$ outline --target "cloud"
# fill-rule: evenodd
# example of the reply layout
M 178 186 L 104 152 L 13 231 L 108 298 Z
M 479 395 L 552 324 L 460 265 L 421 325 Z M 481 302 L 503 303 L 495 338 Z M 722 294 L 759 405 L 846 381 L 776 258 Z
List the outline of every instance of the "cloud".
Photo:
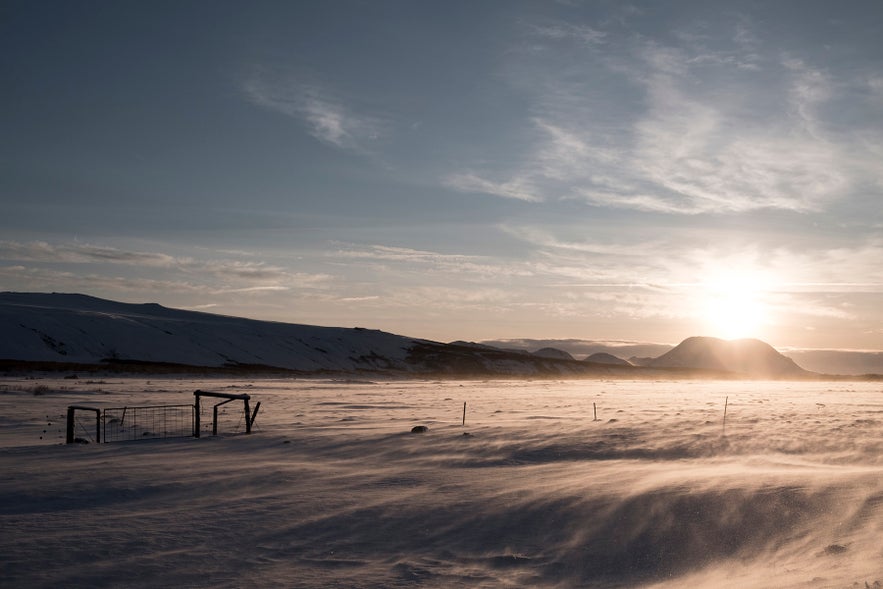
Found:
M 510 235 L 528 243 L 538 251 L 562 251 L 601 256 L 613 256 L 623 258 L 633 257 L 640 258 L 658 256 L 664 253 L 668 245 L 664 240 L 616 242 L 603 242 L 595 240 L 585 240 L 577 241 L 556 236 L 553 231 L 536 226 L 504 224 L 500 226 L 501 230 Z
M 330 255 L 342 261 L 350 259 L 357 260 L 361 268 L 367 262 L 375 262 L 372 267 L 375 278 L 382 273 L 399 276 L 399 280 L 408 275 L 417 276 L 422 280 L 430 280 L 434 275 L 440 286 L 453 280 L 466 283 L 485 282 L 498 282 L 502 280 L 533 275 L 528 265 L 516 262 L 505 262 L 491 257 L 459 254 L 445 254 L 437 252 L 379 245 L 363 246 L 346 245 Z
M 528 178 L 520 177 L 515 177 L 505 181 L 495 181 L 485 178 L 473 172 L 466 172 L 448 175 L 443 180 L 444 185 L 460 192 L 471 193 L 480 193 L 530 202 L 540 202 L 543 198 L 537 195 L 537 191 Z
M 224 260 L 218 261 L 212 260 L 188 263 L 188 268 L 208 272 L 220 278 L 229 279 L 238 279 L 250 281 L 264 281 L 283 280 L 290 277 L 291 273 L 285 269 L 277 266 L 270 266 L 260 262 L 245 262 Z
M 373 245 L 364 250 L 354 246 L 338 250 L 337 254 L 347 257 L 416 262 L 438 263 L 442 262 L 451 263 L 460 263 L 477 257 L 475 256 L 456 254 L 444 254 L 431 251 L 408 248 L 379 245 Z
M 343 297 L 337 300 L 341 302 L 355 303 L 380 300 L 381 297 L 374 295 L 365 295 L 367 296 L 349 297 Z
M 357 151 L 366 151 L 372 142 L 381 135 L 382 126 L 378 118 L 355 113 L 318 84 L 307 82 L 293 75 L 257 67 L 243 83 L 243 92 L 250 102 L 263 108 L 280 113 L 298 120 L 308 128 L 310 134 L 320 141 L 338 148 Z
M 747 107 L 738 100 L 685 91 L 698 83 L 690 69 L 690 60 L 682 52 L 648 45 L 640 54 L 644 65 L 641 83 L 645 90 L 647 107 L 627 132 L 631 146 L 618 163 L 616 176 L 629 178 L 634 188 L 619 182 L 609 183 L 604 180 L 614 175 L 612 171 L 581 192 L 588 201 L 597 204 L 672 213 L 739 213 L 763 209 L 775 209 L 805 212 L 819 211 L 850 189 L 851 178 L 843 171 L 850 158 L 841 146 L 823 136 L 813 108 L 828 97 L 821 79 L 804 69 L 786 76 L 786 86 L 781 92 L 797 116 L 797 123 L 791 126 L 787 117 L 778 121 L 763 112 L 743 113 Z M 585 162 L 590 166 L 598 160 Z
M 282 292 L 290 290 L 290 288 L 285 286 L 256 286 L 252 287 L 228 289 L 222 291 L 228 293 L 243 293 L 266 292 Z
M 178 257 L 158 252 L 133 251 L 91 244 L 53 244 L 45 242 L 26 242 L 1 241 L 0 246 L 0 260 L 25 262 L 29 265 L 19 264 L 3 266 L 0 276 L 6 284 L 19 289 L 61 290 L 70 291 L 92 291 L 102 289 L 108 292 L 144 290 L 150 292 L 200 293 L 204 295 L 280 292 L 299 289 L 325 289 L 334 280 L 330 274 L 301 272 L 259 261 Z M 89 273 L 70 268 L 88 264 Z M 163 278 L 153 278 L 154 273 Z M 126 275 L 117 275 L 118 270 Z M 247 258 L 255 255 L 246 253 Z
M 586 45 L 603 45 L 608 34 L 604 31 L 600 30 L 584 25 L 579 25 L 558 22 L 556 23 L 530 25 L 529 27 L 532 33 L 539 37 L 555 40 L 567 40 Z
M 800 88 L 791 94 L 801 118 L 799 128 L 790 128 L 766 121 L 745 120 L 735 112 L 736 107 L 688 95 L 682 89 L 686 83 L 681 76 L 659 71 L 645 81 L 650 106 L 631 131 L 635 147 L 627 161 L 639 174 L 634 178 L 660 195 L 647 207 L 670 212 L 700 213 L 707 212 L 743 212 L 767 208 L 805 212 L 821 210 L 825 204 L 849 189 L 850 179 L 843 174 L 841 163 L 848 160 L 837 145 L 820 137 L 809 104 L 822 98 L 797 81 L 792 84 Z M 600 202 L 612 204 L 606 195 L 614 191 L 606 190 Z M 587 199 L 593 200 L 592 191 L 586 191 Z M 626 199 L 637 195 L 622 194 Z
M 510 82 L 531 104 L 530 117 L 523 121 L 529 131 L 524 154 L 510 159 L 512 163 L 496 162 L 492 173 L 475 166 L 446 176 L 443 182 L 450 188 L 537 203 L 579 199 L 595 206 L 682 215 L 743 213 L 770 209 L 812 214 L 827 210 L 863 185 L 881 185 L 881 166 L 869 154 L 881 145 L 872 132 L 848 132 L 830 117 L 834 107 L 847 110 L 856 98 L 842 94 L 843 83 L 807 61 L 764 46 L 748 21 L 741 19 L 733 25 L 729 39 L 719 37 L 719 31 L 684 30 L 669 43 L 645 37 L 602 32 L 589 36 L 604 45 L 581 50 L 561 49 L 554 55 L 518 52 L 519 61 L 507 70 Z M 534 35 L 549 40 L 572 39 L 581 33 L 569 23 L 545 23 L 528 28 Z M 861 85 L 873 91 L 878 78 L 864 76 Z
M 209 295 L 213 290 L 207 285 L 195 284 L 187 281 L 113 275 L 97 273 L 82 273 L 17 265 L 12 266 L 0 266 L 0 279 L 6 284 L 15 284 L 17 290 L 81 292 L 126 292 L 151 293 L 156 294 L 179 293 L 198 295 Z
M 181 261 L 163 253 L 128 251 L 110 247 L 76 243 L 72 244 L 52 244 L 42 241 L 23 242 L 0 241 L 0 259 L 36 262 L 133 264 L 167 268 L 178 265 Z

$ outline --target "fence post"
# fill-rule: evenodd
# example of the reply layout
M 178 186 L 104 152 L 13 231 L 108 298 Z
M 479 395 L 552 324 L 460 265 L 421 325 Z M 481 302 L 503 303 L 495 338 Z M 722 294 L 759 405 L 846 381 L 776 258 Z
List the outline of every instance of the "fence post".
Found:
M 249 428 L 248 433 L 250 433 L 251 429 L 251 427 L 253 424 L 255 420 L 261 405 L 261 401 L 258 401 L 255 406 L 250 419 L 249 424 Z
M 194 409 L 194 417 L 193 422 L 194 426 L 193 437 L 198 438 L 200 437 L 201 426 L 200 421 L 200 398 L 198 391 L 193 395 L 195 396 Z
M 74 417 L 75 409 L 72 405 L 67 408 L 66 435 L 66 443 L 71 445 L 74 441 Z
M 96 427 L 95 442 L 100 444 L 101 438 L 100 432 L 101 430 L 101 410 L 96 408 L 72 405 L 67 408 L 66 431 L 66 444 L 72 444 L 75 440 L 75 410 L 94 411 L 96 415 Z

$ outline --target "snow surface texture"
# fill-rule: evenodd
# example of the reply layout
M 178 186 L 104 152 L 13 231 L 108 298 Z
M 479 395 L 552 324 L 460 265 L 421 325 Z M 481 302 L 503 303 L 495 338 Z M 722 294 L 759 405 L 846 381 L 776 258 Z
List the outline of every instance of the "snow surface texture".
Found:
M 480 587 L 827 588 L 874 587 L 883 581 L 883 392 L 879 383 L 655 382 L 610 381 L 363 382 L 359 381 L 132 379 L 107 377 L 105 381 L 0 379 L 0 580 L 3 587 Z M 63 413 L 70 403 L 97 407 L 190 403 L 196 389 L 250 394 L 263 404 L 252 435 L 61 446 Z M 241 419 L 231 403 L 225 431 L 241 431 Z M 429 427 L 426 433 L 410 434 L 415 424 Z

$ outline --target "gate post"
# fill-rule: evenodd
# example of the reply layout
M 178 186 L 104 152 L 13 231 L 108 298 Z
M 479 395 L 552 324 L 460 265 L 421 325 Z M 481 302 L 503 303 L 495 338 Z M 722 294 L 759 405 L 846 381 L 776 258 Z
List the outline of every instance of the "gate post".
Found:
M 74 418 L 75 408 L 72 406 L 67 407 L 66 434 L 66 444 L 72 444 L 74 441 Z
M 94 411 L 96 415 L 96 426 L 95 443 L 101 443 L 101 410 L 96 408 L 72 405 L 67 408 L 66 425 L 66 444 L 72 444 L 75 440 L 75 414 L 76 410 L 89 411 Z
M 195 398 L 194 405 L 194 415 L 193 422 L 194 426 L 193 437 L 198 438 L 200 437 L 201 428 L 200 419 L 200 399 L 199 390 L 194 393 Z

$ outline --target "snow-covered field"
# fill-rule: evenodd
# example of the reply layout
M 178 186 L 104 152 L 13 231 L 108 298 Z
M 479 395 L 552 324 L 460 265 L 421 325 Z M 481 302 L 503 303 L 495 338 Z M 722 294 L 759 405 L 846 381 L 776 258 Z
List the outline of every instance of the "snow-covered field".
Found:
M 294 380 L 211 380 L 104 377 L 102 381 L 0 379 L 0 587 L 777 587 L 879 587 L 883 580 L 883 386 L 879 383 L 547 381 L 349 382 Z M 64 410 L 70 403 L 98 407 L 191 403 L 196 389 L 249 394 L 262 403 L 253 434 L 64 446 Z M 242 431 L 239 403 L 230 403 L 221 431 Z M 428 433 L 410 434 L 414 425 L 428 425 Z

